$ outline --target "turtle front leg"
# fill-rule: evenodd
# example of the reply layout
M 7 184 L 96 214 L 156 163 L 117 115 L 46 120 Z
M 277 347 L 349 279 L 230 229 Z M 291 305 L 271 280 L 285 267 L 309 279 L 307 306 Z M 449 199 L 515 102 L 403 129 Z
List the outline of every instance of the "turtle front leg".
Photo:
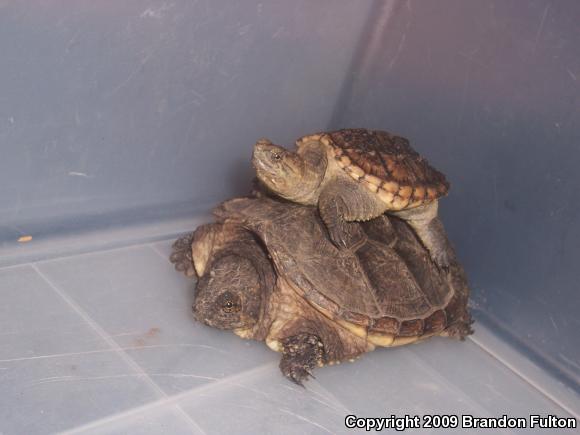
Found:
M 196 273 L 195 270 L 192 255 L 192 245 L 194 238 L 194 231 L 181 237 L 175 241 L 172 247 L 172 252 L 170 256 L 170 262 L 173 263 L 176 270 L 183 273 L 188 277 L 194 277 Z
M 328 230 L 331 241 L 340 249 L 347 249 L 355 251 L 366 242 L 367 237 L 361 226 L 353 221 L 367 221 L 384 213 L 386 207 L 364 187 L 350 180 L 337 180 L 332 182 L 321 192 L 318 203 L 320 215 Z
M 449 243 L 442 222 L 437 216 L 438 206 L 438 201 L 415 208 L 390 213 L 406 221 L 413 229 L 422 243 L 428 250 L 433 261 L 439 269 L 448 270 L 450 263 L 450 252 Z
M 283 355 L 279 365 L 282 372 L 287 378 L 298 385 L 303 386 L 303 381 L 309 377 L 313 377 L 312 370 L 324 364 L 324 346 L 322 340 L 316 335 L 304 332 L 282 339 L 281 342 Z
M 326 226 L 330 239 L 337 248 L 344 250 L 350 250 L 355 251 L 365 243 L 366 239 L 366 235 L 356 222 L 348 222 L 344 217 L 346 208 L 341 198 L 329 198 L 325 200 L 320 199 L 319 208 L 320 215 Z

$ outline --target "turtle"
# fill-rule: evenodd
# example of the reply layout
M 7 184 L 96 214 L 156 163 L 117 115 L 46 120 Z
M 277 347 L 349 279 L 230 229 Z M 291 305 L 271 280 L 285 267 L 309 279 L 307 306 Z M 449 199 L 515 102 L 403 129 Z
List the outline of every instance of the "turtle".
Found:
M 385 215 L 367 222 L 352 224 L 359 226 L 365 238 L 356 252 L 342 250 L 331 242 L 316 208 L 263 196 L 231 199 L 213 210 L 218 221 L 200 227 L 176 241 L 170 258 L 176 269 L 198 277 L 193 307 L 194 318 L 206 325 L 232 331 L 240 337 L 264 341 L 269 348 L 282 353 L 280 369 L 287 378 L 301 386 L 315 368 L 353 360 L 377 347 L 399 346 L 421 341 L 433 336 L 445 336 L 462 339 L 472 333 L 470 316 L 467 305 L 469 290 L 464 272 L 449 246 L 450 267 L 445 273 L 429 259 L 429 254 L 405 221 Z
M 328 229 L 332 241 L 339 247 L 354 249 L 363 238 L 359 231 L 346 230 L 349 222 L 369 220 L 387 212 L 407 221 L 430 253 L 432 260 L 440 267 L 445 269 L 449 266 L 448 251 L 445 245 L 446 239 L 442 224 L 438 217 L 438 199 L 447 194 L 450 186 L 444 175 L 433 167 L 411 147 L 407 139 L 385 131 L 356 128 L 306 135 L 296 141 L 297 151 L 292 152 L 265 139 L 258 140 L 254 147 L 252 159 L 259 180 L 272 192 L 288 200 L 306 205 L 318 205 L 320 214 Z

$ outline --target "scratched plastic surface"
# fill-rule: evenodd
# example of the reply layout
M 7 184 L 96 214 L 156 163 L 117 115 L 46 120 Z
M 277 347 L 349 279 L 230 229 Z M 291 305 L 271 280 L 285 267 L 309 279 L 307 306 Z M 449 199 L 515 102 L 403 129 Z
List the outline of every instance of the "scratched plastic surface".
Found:
M 345 415 L 375 417 L 395 415 L 466 414 L 481 417 L 544 415 L 580 416 L 579 269 L 578 197 L 580 193 L 579 148 L 580 4 L 576 0 L 515 2 L 413 1 L 157 1 L 122 0 L 114 2 L 0 1 L 0 434 L 89 433 L 196 433 L 352 433 L 344 426 Z M 252 143 L 263 135 L 288 145 L 300 134 L 342 126 L 386 127 L 409 137 L 418 149 L 451 178 L 452 194 L 441 203 L 441 214 L 471 280 L 477 332 L 463 343 L 441 338 L 408 347 L 376 350 L 355 362 L 319 369 L 303 390 L 284 379 L 278 368 L 279 356 L 264 345 L 195 323 L 191 314 L 194 282 L 175 272 L 168 260 L 172 240 L 208 220 L 212 203 L 248 190 L 252 177 L 249 159 Z M 507 429 L 500 433 L 534 433 Z
M 508 347 L 501 348 L 492 330 L 480 323 L 476 335 L 462 343 L 443 338 L 405 348 L 378 350 L 353 363 L 320 369 L 304 390 L 283 379 L 277 367 L 279 356 L 264 345 L 195 323 L 190 312 L 194 282 L 175 272 L 167 260 L 172 239 L 24 264 L 0 269 L 0 285 L 5 302 L 0 309 L 0 432 L 26 434 L 66 431 L 76 433 L 346 433 L 345 415 L 375 416 L 436 413 L 484 416 L 543 414 L 566 416 L 579 412 L 577 396 Z M 191 220 L 192 228 L 200 221 Z

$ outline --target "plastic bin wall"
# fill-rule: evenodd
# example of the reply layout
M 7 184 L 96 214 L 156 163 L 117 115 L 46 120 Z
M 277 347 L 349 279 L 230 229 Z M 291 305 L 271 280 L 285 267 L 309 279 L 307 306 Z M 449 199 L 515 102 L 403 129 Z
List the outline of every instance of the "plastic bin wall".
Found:
M 30 225 L 55 232 L 56 222 L 88 227 L 102 225 L 105 215 L 123 214 L 131 220 L 144 215 L 174 214 L 175 204 L 189 204 L 201 209 L 236 192 L 245 192 L 251 173 L 249 158 L 255 139 L 264 136 L 288 143 L 298 134 L 327 128 L 372 4 L 324 1 L 270 2 L 195 1 L 144 2 L 131 0 L 118 2 L 3 2 L 0 11 L 0 42 L 2 50 L 0 124 L 2 155 L 0 161 L 0 221 L 11 236 L 15 226 Z
M 578 384 L 580 377 L 579 315 L 580 299 L 578 293 L 580 248 L 579 205 L 580 191 L 580 59 L 577 48 L 580 43 L 580 4 L 574 1 L 550 2 L 545 1 L 513 2 L 496 1 L 476 2 L 446 0 L 435 2 L 399 2 L 377 5 L 373 29 L 362 42 L 353 63 L 354 72 L 346 87 L 332 126 L 355 125 L 392 129 L 410 138 L 417 148 L 448 175 L 452 186 L 449 198 L 442 200 L 440 209 L 449 232 L 469 273 L 479 308 L 509 335 L 532 350 L 551 368 Z

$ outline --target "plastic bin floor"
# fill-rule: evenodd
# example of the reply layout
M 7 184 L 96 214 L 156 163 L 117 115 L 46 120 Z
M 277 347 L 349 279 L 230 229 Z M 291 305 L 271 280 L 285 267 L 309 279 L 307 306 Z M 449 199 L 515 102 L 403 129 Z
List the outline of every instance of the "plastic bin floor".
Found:
M 480 417 L 504 415 L 526 417 L 533 413 L 563 417 L 578 416 L 580 408 L 577 396 L 512 349 L 480 321 L 475 335 L 463 343 L 441 338 L 408 347 L 377 350 L 352 363 L 318 369 L 315 380 L 308 381 L 305 390 L 286 381 L 278 370 L 279 356 L 264 345 L 195 323 L 191 315 L 193 282 L 175 272 L 167 257 L 175 234 L 184 228 L 175 228 L 163 236 L 163 241 L 134 240 L 130 246 L 64 255 L 54 258 L 5 266 L 0 269 L 1 306 L 0 321 L 0 434 L 29 434 L 62 431 L 69 433 L 248 433 L 349 433 L 343 424 L 346 414 L 371 417 L 395 415 L 468 414 Z M 485 430 L 481 433 L 512 433 Z M 416 432 L 426 434 L 431 430 L 421 429 Z M 533 430 L 513 430 L 519 434 Z

